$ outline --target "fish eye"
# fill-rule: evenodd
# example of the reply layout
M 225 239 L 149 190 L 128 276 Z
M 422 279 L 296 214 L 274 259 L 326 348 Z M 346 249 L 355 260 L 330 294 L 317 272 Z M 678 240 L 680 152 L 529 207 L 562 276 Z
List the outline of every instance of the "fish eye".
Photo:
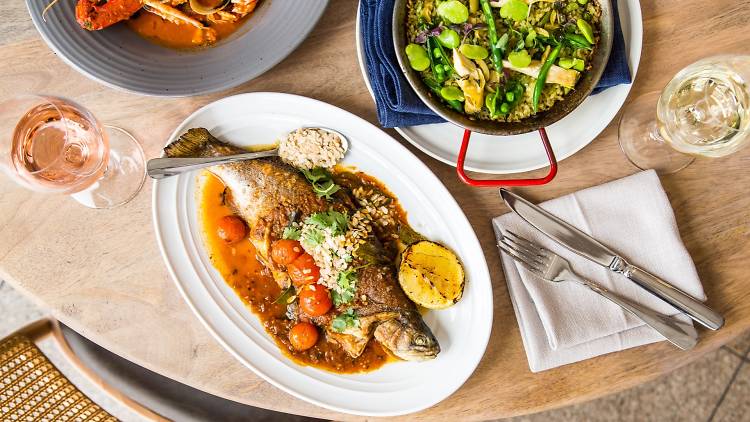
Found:
M 415 337 L 414 341 L 415 345 L 421 346 L 425 346 L 429 343 L 427 337 L 423 335 L 418 335 L 420 336 Z

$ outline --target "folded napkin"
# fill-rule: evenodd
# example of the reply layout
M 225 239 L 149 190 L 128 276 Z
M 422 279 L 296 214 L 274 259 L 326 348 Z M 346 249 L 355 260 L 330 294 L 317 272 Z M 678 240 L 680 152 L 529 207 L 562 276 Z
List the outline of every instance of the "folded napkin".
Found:
M 603 354 L 663 340 L 661 335 L 621 308 L 576 283 L 549 283 L 536 276 L 506 255 L 502 254 L 504 272 L 531 370 L 537 372 Z M 607 245 L 632 263 L 646 269 L 694 297 L 705 301 L 705 296 L 692 260 L 681 240 L 669 201 L 655 172 L 650 170 L 602 185 L 590 188 L 540 204 L 545 209 Z M 576 273 L 612 291 L 663 314 L 676 315 L 678 311 L 622 276 L 614 273 L 567 250 L 536 230 L 512 212 L 493 219 L 493 226 L 499 241 L 503 231 L 508 230 L 537 243 L 567 259 Z M 685 315 L 678 315 L 680 320 L 691 323 Z
M 419 98 L 410 86 L 401 71 L 394 50 L 392 36 L 392 19 L 395 0 L 360 0 L 360 30 L 362 34 L 366 65 L 375 99 L 378 117 L 382 126 L 389 127 L 411 126 L 434 123 L 441 123 L 445 121 L 431 111 Z M 617 7 L 617 1 L 613 1 L 615 29 L 613 45 L 608 63 L 603 75 L 594 91 L 594 94 L 613 86 L 632 82 Z

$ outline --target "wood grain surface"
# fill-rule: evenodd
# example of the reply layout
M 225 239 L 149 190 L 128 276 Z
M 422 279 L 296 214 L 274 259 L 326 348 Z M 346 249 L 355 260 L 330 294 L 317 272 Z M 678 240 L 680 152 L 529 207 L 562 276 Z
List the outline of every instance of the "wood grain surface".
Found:
M 211 393 L 255 406 L 324 418 L 353 419 L 297 400 L 266 383 L 224 351 L 186 306 L 168 275 L 156 244 L 151 221 L 151 183 L 130 204 L 108 211 L 90 210 L 63 196 L 44 196 L 23 190 L 0 177 L 0 276 L 47 306 L 56 317 L 100 345 L 147 368 Z M 412 420 L 478 420 L 530 413 L 587 400 L 640 384 L 688 363 L 727 342 L 750 327 L 750 148 L 720 160 L 699 159 L 684 171 L 661 179 L 673 205 L 683 240 L 694 259 L 711 305 L 726 317 L 726 327 L 717 332 L 701 331 L 701 343 L 691 352 L 680 352 L 665 342 L 619 352 L 537 374 L 529 371 L 496 249 L 490 219 L 507 211 L 495 190 L 465 187 L 456 177 L 454 168 L 433 160 L 410 146 L 393 131 L 388 131 L 421 158 L 437 174 L 462 206 L 481 242 L 492 275 L 495 307 L 492 335 L 488 349 L 475 373 L 458 392 L 434 407 L 408 418 Z M 163 99 L 138 96 L 106 88 L 76 73 L 49 50 L 35 31 L 20 0 L 6 3 L 0 27 L 0 95 L 26 92 L 51 93 L 73 98 L 91 109 L 102 121 L 129 129 L 141 140 L 148 157 L 156 157 L 172 129 L 195 109 L 224 96 L 249 91 L 275 91 L 299 94 L 325 101 L 377 123 L 374 106 L 357 66 L 354 29 L 357 1 L 333 0 L 311 36 L 287 59 L 256 80 L 221 94 L 183 99 Z M 731 0 L 642 1 L 645 36 L 640 70 L 631 96 L 659 89 L 681 68 L 702 57 L 719 53 L 748 53 L 750 2 Z M 533 201 L 542 201 L 631 174 L 637 171 L 620 152 L 614 121 L 588 147 L 561 163 L 558 177 L 550 185 L 518 190 Z

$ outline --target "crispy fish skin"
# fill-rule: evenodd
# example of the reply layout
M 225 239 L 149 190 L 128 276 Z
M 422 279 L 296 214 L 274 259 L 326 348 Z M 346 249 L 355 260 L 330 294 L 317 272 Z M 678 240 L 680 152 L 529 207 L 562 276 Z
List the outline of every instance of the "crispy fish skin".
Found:
M 270 259 L 270 249 L 272 241 L 281 238 L 284 229 L 295 215 L 303 218 L 313 213 L 325 211 L 331 208 L 330 204 L 315 194 L 303 175 L 277 157 L 271 157 L 215 166 L 208 168 L 211 173 L 220 178 L 231 193 L 230 203 L 235 212 L 244 219 L 250 229 L 249 237 L 255 248 L 261 261 L 271 272 L 278 284 L 283 288 L 287 288 L 291 282 L 285 271 Z M 167 157 L 207 157 L 222 156 L 242 153 L 247 151 L 223 142 L 212 136 L 207 129 L 196 128 L 189 130 L 176 141 L 167 146 L 164 150 Z
M 368 263 L 354 262 L 358 266 L 365 264 L 357 272 L 357 291 L 354 301 L 311 321 L 327 330 L 327 338 L 340 344 L 347 353 L 354 358 L 358 357 L 373 336 L 386 348 L 399 358 L 415 361 L 435 358 L 440 350 L 439 344 L 429 328 L 423 321 L 415 305 L 404 293 L 397 280 L 395 265 L 386 259 L 377 259 Z M 301 173 L 278 158 L 279 157 L 258 159 L 210 167 L 209 171 L 221 179 L 231 192 L 230 204 L 245 221 L 250 229 L 249 239 L 254 245 L 263 264 L 270 269 L 276 281 L 283 287 L 289 286 L 290 281 L 283 268 L 276 266 L 270 258 L 270 242 L 281 238 L 284 229 L 295 215 L 300 221 L 312 214 L 330 210 L 349 211 L 354 208 L 352 200 L 341 191 L 331 203 L 318 197 Z M 191 129 L 164 149 L 166 157 L 204 157 L 230 155 L 247 151 L 218 140 L 204 128 Z M 348 309 L 354 309 L 360 324 L 340 334 L 332 330 L 331 322 L 335 315 Z M 379 241 L 373 237 L 368 243 L 368 250 L 385 253 Z

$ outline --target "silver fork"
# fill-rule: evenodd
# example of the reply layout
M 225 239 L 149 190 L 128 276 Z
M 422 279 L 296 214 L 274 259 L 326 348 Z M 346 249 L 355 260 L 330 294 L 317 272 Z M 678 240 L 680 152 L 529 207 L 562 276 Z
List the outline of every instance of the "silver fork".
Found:
M 642 320 L 648 325 L 664 336 L 670 342 L 681 349 L 688 350 L 694 347 L 697 342 L 697 333 L 692 326 L 665 315 L 653 311 L 614 293 L 597 284 L 578 276 L 572 269 L 566 259 L 510 231 L 508 229 L 499 244 L 499 248 L 532 272 L 549 282 L 561 282 L 568 281 L 575 282 L 586 287 L 611 301 Z

